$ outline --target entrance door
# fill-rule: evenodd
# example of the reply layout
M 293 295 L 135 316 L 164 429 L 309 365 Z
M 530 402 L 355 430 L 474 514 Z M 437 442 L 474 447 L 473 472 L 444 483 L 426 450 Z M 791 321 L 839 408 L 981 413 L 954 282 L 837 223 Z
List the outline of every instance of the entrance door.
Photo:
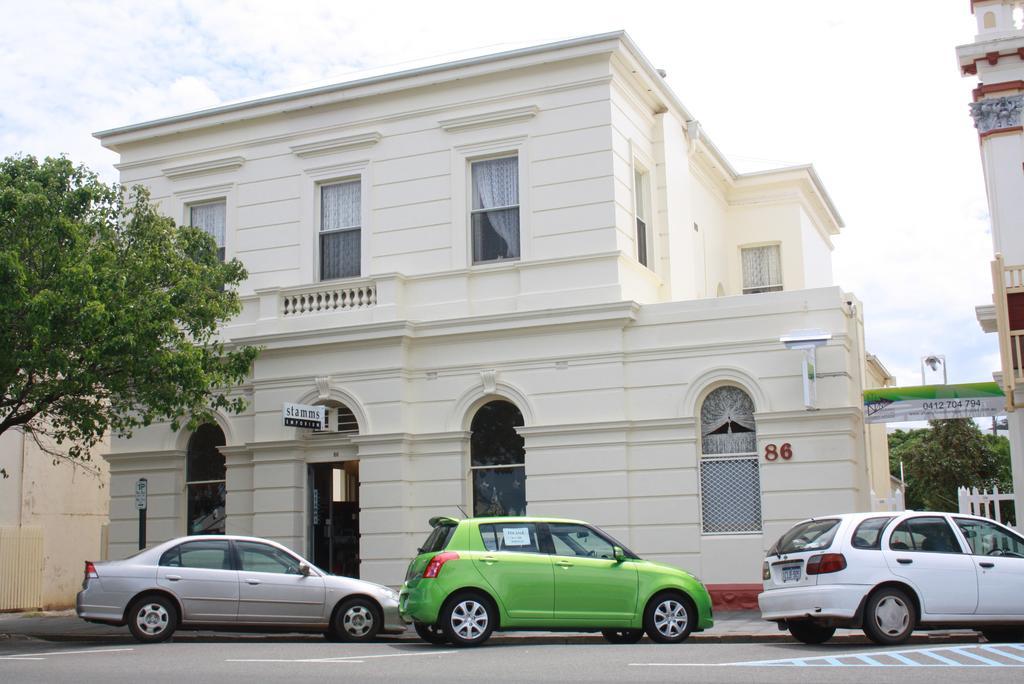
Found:
M 333 574 L 359 578 L 359 488 L 358 461 L 309 465 L 310 481 L 310 557 L 317 566 Z

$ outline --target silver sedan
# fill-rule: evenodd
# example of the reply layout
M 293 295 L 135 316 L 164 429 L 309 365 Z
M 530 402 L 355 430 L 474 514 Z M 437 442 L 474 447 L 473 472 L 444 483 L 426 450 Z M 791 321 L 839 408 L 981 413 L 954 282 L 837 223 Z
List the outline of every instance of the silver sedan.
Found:
M 77 593 L 76 614 L 87 621 L 127 626 L 138 641 L 155 643 L 168 639 L 178 628 L 275 631 L 321 631 L 330 639 L 361 642 L 371 640 L 382 632 L 398 633 L 406 629 L 398 614 L 397 593 L 388 587 L 361 580 L 327 574 L 280 544 L 260 538 L 221 535 L 181 537 L 142 551 L 123 560 L 86 563 L 82 592 Z

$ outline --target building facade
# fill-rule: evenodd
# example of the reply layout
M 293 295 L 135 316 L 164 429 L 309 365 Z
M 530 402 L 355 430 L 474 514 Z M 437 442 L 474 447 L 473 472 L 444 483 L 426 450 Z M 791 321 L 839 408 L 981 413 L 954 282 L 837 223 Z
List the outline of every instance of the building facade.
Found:
M 995 376 L 1007 395 L 1008 421 L 1016 517 L 1019 527 L 1024 506 L 1024 411 L 1016 410 L 1024 407 L 1024 366 L 1020 362 L 1024 339 L 1024 183 L 1021 178 L 1024 167 L 1024 128 L 1021 121 L 1024 108 L 1024 3 L 1019 0 L 972 0 L 971 7 L 977 21 L 977 34 L 973 43 L 957 47 L 957 54 L 962 76 L 978 78 L 970 111 L 977 131 L 987 194 L 995 259 L 993 263 L 993 303 L 977 306 L 977 318 L 984 331 L 998 333 L 1002 363 Z
M 831 252 L 842 221 L 811 166 L 739 175 L 625 33 L 616 32 L 284 95 L 97 133 L 103 145 L 119 153 L 122 183 L 146 185 L 167 216 L 208 229 L 228 258 L 240 258 L 250 274 L 240 290 L 245 310 L 222 329 L 225 340 L 264 347 L 242 392 L 249 408 L 190 434 L 155 425 L 111 446 L 111 556 L 136 548 L 135 481 L 148 478 L 150 542 L 195 531 L 223 530 L 275 538 L 331 569 L 397 586 L 434 515 L 521 513 L 583 518 L 603 527 L 643 556 L 688 567 L 717 588 L 720 602 L 749 601 L 759 586 L 762 552 L 794 521 L 813 514 L 870 509 L 873 488 L 888 484 L 887 453 L 878 453 L 863 422 L 861 393 L 868 379 L 861 306 L 832 282 Z M 285 402 L 328 406 L 328 428 L 322 432 L 282 425 Z M 805 381 L 804 352 L 787 348 L 779 339 L 808 329 L 821 338 L 814 381 Z

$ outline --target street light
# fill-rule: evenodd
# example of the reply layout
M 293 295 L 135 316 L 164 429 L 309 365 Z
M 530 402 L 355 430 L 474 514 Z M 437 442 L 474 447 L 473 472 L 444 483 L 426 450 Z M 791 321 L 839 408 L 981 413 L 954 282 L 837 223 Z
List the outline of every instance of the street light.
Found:
M 804 406 L 809 410 L 815 409 L 816 399 L 816 347 L 827 345 L 832 338 L 831 334 L 821 330 L 799 330 L 779 338 L 787 349 L 802 350 L 802 373 Z
M 935 373 L 941 365 L 943 377 L 943 384 L 948 384 L 946 360 L 944 355 L 928 355 L 921 358 L 921 369 L 922 385 L 927 385 L 926 376 L 926 367 L 931 369 Z

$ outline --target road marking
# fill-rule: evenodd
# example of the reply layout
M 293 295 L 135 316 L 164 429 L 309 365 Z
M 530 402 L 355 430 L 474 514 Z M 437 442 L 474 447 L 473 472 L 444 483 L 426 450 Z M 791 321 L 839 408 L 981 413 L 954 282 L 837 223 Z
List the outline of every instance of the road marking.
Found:
M 415 657 L 447 655 L 460 653 L 461 651 L 449 650 L 447 651 L 434 651 L 419 653 L 403 653 L 391 654 L 343 656 L 322 658 L 288 659 L 226 659 L 225 662 L 270 663 L 274 662 L 281 663 L 361 663 L 365 660 L 370 659 L 401 657 Z
M 976 668 L 988 667 L 1023 668 L 1024 658 L 1015 652 L 1024 652 L 1024 644 L 974 645 L 908 649 L 896 651 L 878 651 L 866 653 L 847 653 L 769 660 L 716 663 L 630 663 L 629 666 L 644 667 L 953 667 Z M 885 662 L 883 658 L 892 659 L 895 663 Z M 958 656 L 959 660 L 949 656 Z M 1007 661 L 1002 662 L 997 657 Z
M 15 654 L 4 656 L 0 656 L 0 660 L 45 660 L 48 656 L 106 653 L 133 651 L 133 648 L 113 648 L 111 649 L 95 649 L 72 651 L 67 651 Z

